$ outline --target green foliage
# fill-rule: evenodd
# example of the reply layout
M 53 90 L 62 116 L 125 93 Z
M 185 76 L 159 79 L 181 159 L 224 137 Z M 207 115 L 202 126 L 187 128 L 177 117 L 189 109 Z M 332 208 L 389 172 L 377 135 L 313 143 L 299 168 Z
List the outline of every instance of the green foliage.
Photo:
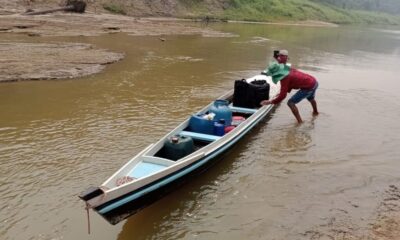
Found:
M 358 10 L 371 11 L 375 11 L 384 12 L 392 14 L 399 15 L 400 13 L 400 1 L 398 0 L 313 0 L 316 2 L 321 2 L 330 4 L 341 8 L 348 9 Z
M 329 0 L 321 1 L 301 0 L 231 0 L 231 8 L 227 9 L 224 14 L 228 19 L 258 21 L 276 21 L 287 20 L 292 21 L 315 20 L 324 21 L 342 24 L 354 23 L 379 24 L 400 24 L 400 17 L 387 14 L 381 13 L 344 9 L 338 6 L 329 4 Z M 330 0 L 331 1 L 341 1 L 339 0 Z
M 197 19 L 201 19 L 207 16 L 214 20 L 219 19 L 241 20 L 248 21 L 264 21 L 268 22 L 285 21 L 297 21 L 314 20 L 342 24 L 400 24 L 400 16 L 382 12 L 383 11 L 397 13 L 400 9 L 400 0 L 177 0 L 179 9 L 178 14 L 186 14 L 180 17 L 187 17 Z M 102 7 L 113 13 L 127 15 L 126 11 L 129 7 L 133 0 L 106 0 Z M 154 4 L 166 4 L 159 0 L 140 0 L 150 7 Z
M 204 5 L 203 0 L 178 0 L 180 5 L 186 7 L 184 8 L 190 9 L 190 12 L 195 16 L 191 16 L 188 18 L 196 18 L 200 16 L 204 15 L 208 12 L 207 11 L 205 4 Z
M 113 13 L 118 14 L 126 15 L 126 12 L 122 6 L 117 4 L 111 3 L 105 3 L 102 5 L 104 9 L 108 11 Z
M 179 0 L 180 4 L 187 6 L 196 6 L 202 3 L 204 1 L 202 0 Z

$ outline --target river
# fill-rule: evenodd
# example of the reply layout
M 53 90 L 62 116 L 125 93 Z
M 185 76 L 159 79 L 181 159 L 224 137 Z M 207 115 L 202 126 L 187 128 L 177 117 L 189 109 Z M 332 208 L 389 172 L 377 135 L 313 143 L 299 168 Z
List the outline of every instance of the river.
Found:
M 400 85 L 398 72 L 400 64 L 400 29 L 385 27 L 316 27 L 251 24 L 215 24 L 208 27 L 238 35 L 231 38 L 209 38 L 198 36 L 163 36 L 165 42 L 154 36 L 136 37 L 120 34 L 113 34 L 96 37 L 46 38 L 42 41 L 89 43 L 126 54 L 124 61 L 108 66 L 102 73 L 79 79 L 4 83 L 0 85 L 0 240 L 55 239 L 94 239 L 98 240 L 159 239 L 362 239 L 375 236 L 371 229 L 378 225 L 384 233 L 388 227 L 381 223 L 382 218 L 400 211 L 400 200 L 393 200 L 394 213 L 383 213 L 382 206 L 390 191 L 400 186 L 400 127 Z M 249 77 L 263 70 L 271 58 L 273 49 L 288 48 L 291 65 L 315 76 L 320 84 L 316 97 L 321 115 L 313 118 L 310 105 L 306 101 L 299 104 L 300 112 L 305 122 L 299 126 L 284 102 L 211 169 L 164 198 L 118 225 L 112 226 L 95 213 L 91 213 L 92 235 L 87 234 L 86 212 L 77 195 L 91 185 L 100 184 L 139 151 L 171 130 L 189 115 L 234 86 L 234 80 Z M 10 39 L 20 39 L 20 36 L 9 36 Z M 399 220 L 394 226 L 399 231 Z

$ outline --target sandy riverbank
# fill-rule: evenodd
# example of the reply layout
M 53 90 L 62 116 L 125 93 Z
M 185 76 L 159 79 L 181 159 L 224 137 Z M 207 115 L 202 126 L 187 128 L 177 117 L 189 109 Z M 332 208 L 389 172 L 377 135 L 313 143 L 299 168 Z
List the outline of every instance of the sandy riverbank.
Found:
M 106 13 L 100 3 L 90 2 L 86 13 L 82 14 L 59 12 L 43 15 L 29 16 L 21 14 L 28 9 L 41 10 L 54 8 L 58 7 L 56 1 L 50 0 L 33 1 L 29 0 L 0 0 L 0 34 L 19 34 L 25 37 L 24 43 L 0 40 L 1 61 L 0 72 L 0 82 L 11 81 L 46 79 L 59 79 L 80 77 L 101 71 L 105 65 L 123 59 L 123 53 L 114 53 L 85 44 L 79 45 L 46 43 L 36 44 L 39 37 L 59 37 L 96 36 L 121 32 L 135 36 L 161 36 L 175 34 L 188 35 L 197 34 L 206 37 L 232 37 L 232 34 L 219 32 L 211 29 L 204 24 L 188 24 L 193 20 L 170 18 L 140 18 Z M 257 23 L 258 24 L 273 24 L 330 27 L 336 26 L 333 24 L 315 21 L 307 21 L 303 22 Z M 144 14 L 140 9 L 145 8 L 137 6 L 136 15 Z M 31 41 L 26 40 L 26 36 L 36 39 Z M 23 49 L 23 53 L 21 53 L 18 49 Z
M 184 21 L 157 19 L 142 19 L 118 15 L 85 13 L 85 14 L 57 13 L 48 15 L 24 16 L 20 14 L 0 15 L 0 35 L 4 33 L 25 35 L 34 38 L 57 36 L 96 36 L 121 32 L 135 36 L 158 36 L 169 35 L 178 33 L 184 35 L 197 34 L 207 37 L 232 37 L 232 34 L 215 31 L 208 28 L 190 26 Z M 74 78 L 96 73 L 104 69 L 104 65 L 123 59 L 123 53 L 115 53 L 105 50 L 97 49 L 93 46 L 85 44 L 35 44 L 31 42 L 18 43 L 6 41 L 0 41 L 0 49 L 1 53 L 0 60 L 0 82 L 8 81 Z
M 383 194 L 378 196 L 374 200 L 370 200 L 371 206 L 369 210 L 372 214 L 368 218 L 360 217 L 359 210 L 366 206 L 361 206 L 352 200 L 348 202 L 350 207 L 346 208 L 332 208 L 328 211 L 333 215 L 329 218 L 321 218 L 321 222 L 303 233 L 304 239 L 321 240 L 330 239 L 353 240 L 395 240 L 399 239 L 400 233 L 400 190 L 396 185 L 391 185 L 386 189 L 385 189 Z
M 96 8 L 97 4 L 90 4 L 87 13 L 79 14 L 60 12 L 49 14 L 32 16 L 22 15 L 29 7 L 37 10 L 55 8 L 54 3 L 47 1 L 10 1 L 0 0 L 0 34 L 18 34 L 36 39 L 31 41 L 27 40 L 23 42 L 0 41 L 1 61 L 0 72 L 0 82 L 13 81 L 47 79 L 60 79 L 80 77 L 96 73 L 102 70 L 106 64 L 118 61 L 123 58 L 123 53 L 114 53 L 107 50 L 103 50 L 87 44 L 57 44 L 35 43 L 38 38 L 45 37 L 59 37 L 96 36 L 121 32 L 134 36 L 160 36 L 176 34 L 187 35 L 197 34 L 206 37 L 232 37 L 232 34 L 219 32 L 211 29 L 202 24 L 195 25 L 189 24 L 191 20 L 168 18 L 140 18 L 104 13 L 104 9 Z M 274 24 L 331 27 L 336 25 L 322 22 L 306 21 L 307 22 L 257 23 L 258 24 Z

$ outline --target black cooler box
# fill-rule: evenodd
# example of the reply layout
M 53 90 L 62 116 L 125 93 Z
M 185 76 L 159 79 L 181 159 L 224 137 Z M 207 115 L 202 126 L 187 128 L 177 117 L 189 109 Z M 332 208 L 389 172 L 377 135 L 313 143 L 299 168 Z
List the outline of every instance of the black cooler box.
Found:
M 263 100 L 269 100 L 269 95 L 270 85 L 264 80 L 257 80 L 250 82 L 252 83 L 247 83 L 245 79 L 240 80 L 236 80 L 234 87 L 233 106 L 247 108 L 256 108 L 260 107 L 260 102 Z

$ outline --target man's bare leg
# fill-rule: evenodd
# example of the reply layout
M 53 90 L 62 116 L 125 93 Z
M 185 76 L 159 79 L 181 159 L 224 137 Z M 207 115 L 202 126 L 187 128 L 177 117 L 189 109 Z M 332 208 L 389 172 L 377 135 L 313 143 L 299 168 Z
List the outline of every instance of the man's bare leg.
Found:
M 298 122 L 298 123 L 302 123 L 303 122 L 300 116 L 298 109 L 294 103 L 290 102 L 288 102 L 288 105 L 295 117 Z
M 316 103 L 315 99 L 308 101 L 311 103 L 313 110 L 313 115 L 315 116 L 319 114 L 318 110 L 317 109 L 317 101 Z

